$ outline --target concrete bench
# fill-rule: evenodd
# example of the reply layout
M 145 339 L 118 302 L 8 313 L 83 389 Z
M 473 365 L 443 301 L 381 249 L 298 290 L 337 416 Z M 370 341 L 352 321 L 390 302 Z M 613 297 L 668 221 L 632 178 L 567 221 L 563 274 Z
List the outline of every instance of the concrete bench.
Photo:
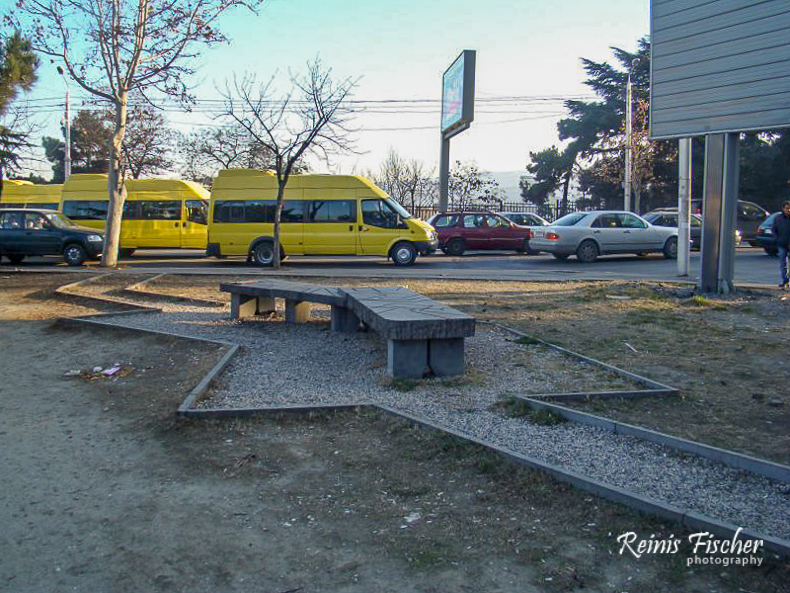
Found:
M 275 298 L 285 298 L 285 319 L 287 323 L 300 323 L 310 320 L 310 302 L 328 304 L 332 307 L 331 330 L 351 332 L 357 331 L 360 321 L 388 340 L 388 376 L 399 378 L 421 378 L 427 372 L 437 376 L 459 375 L 464 373 L 464 338 L 475 334 L 475 318 L 424 296 L 401 287 L 340 288 L 274 279 L 265 279 L 259 281 L 236 284 L 220 284 L 220 291 L 231 293 L 231 316 L 235 319 L 275 311 Z
M 341 289 L 312 284 L 274 279 L 263 280 L 236 284 L 224 283 L 220 284 L 220 291 L 231 293 L 231 318 L 236 319 L 275 311 L 275 298 L 282 298 L 285 302 L 285 322 L 290 323 L 303 323 L 309 321 L 311 313 L 311 302 L 331 305 L 331 329 L 336 331 L 357 332 L 359 321 L 346 306 L 346 295 Z
M 401 287 L 344 288 L 348 301 L 348 306 L 363 323 L 388 340 L 388 374 L 393 377 L 420 378 L 428 371 L 437 376 L 444 376 L 464 374 L 464 338 L 475 335 L 475 318 L 424 296 Z

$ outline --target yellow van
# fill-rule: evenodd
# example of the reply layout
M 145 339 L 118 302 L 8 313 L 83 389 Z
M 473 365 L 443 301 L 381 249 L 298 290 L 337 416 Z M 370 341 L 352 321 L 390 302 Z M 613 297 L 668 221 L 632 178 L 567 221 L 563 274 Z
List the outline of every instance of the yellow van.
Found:
M 137 248 L 182 248 L 205 249 L 207 241 L 207 218 L 209 193 L 201 186 L 189 181 L 174 179 L 132 179 L 126 181 L 127 195 L 123 213 L 120 242 L 122 255 L 129 255 Z M 72 174 L 63 186 L 62 210 L 65 215 L 84 226 L 100 229 L 105 227 L 108 208 L 108 180 L 105 174 Z
M 280 228 L 281 258 L 287 255 L 382 255 L 392 259 L 396 265 L 412 265 L 418 254 L 434 253 L 439 244 L 434 228 L 415 218 L 366 178 L 347 175 L 291 175 L 285 190 Z M 274 258 L 273 239 L 278 182 L 274 171 L 246 169 L 220 170 L 212 188 L 209 221 L 208 255 L 221 256 L 243 255 L 262 266 L 271 266 Z
M 38 208 L 58 210 L 61 202 L 62 184 L 36 184 L 23 180 L 4 180 L 3 189 L 0 195 L 0 208 L 6 207 L 11 208 Z

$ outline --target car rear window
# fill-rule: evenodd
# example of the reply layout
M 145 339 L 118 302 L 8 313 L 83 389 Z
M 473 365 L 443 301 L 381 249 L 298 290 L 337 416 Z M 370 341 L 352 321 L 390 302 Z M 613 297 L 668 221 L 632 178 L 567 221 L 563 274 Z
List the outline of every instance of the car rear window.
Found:
M 587 213 L 570 213 L 560 218 L 552 223 L 552 225 L 557 226 L 574 226 L 587 216 Z

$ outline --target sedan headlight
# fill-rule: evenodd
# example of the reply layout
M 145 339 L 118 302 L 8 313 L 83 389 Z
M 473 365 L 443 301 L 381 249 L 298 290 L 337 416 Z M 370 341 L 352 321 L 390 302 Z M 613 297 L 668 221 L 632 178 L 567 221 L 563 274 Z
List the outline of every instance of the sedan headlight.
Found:
M 103 237 L 99 235 L 95 234 L 93 234 L 87 236 L 87 240 L 90 242 L 99 242 L 103 241 Z

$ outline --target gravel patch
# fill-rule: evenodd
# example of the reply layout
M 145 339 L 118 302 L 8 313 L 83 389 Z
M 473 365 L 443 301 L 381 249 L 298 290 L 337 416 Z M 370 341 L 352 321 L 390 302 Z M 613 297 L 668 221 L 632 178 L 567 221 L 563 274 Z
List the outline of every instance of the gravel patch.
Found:
M 569 422 L 550 426 L 536 425 L 525 419 L 509 417 L 491 408 L 495 403 L 516 394 L 559 392 L 618 388 L 609 373 L 579 363 L 547 348 L 515 344 L 503 331 L 479 325 L 476 337 L 466 339 L 467 373 L 462 379 L 437 378 L 415 382 L 391 382 L 386 375 L 386 342 L 373 332 L 348 335 L 329 331 L 326 320 L 286 326 L 280 318 L 231 321 L 225 308 L 208 309 L 163 304 L 164 313 L 107 319 L 112 324 L 163 331 L 179 335 L 239 343 L 243 347 L 200 406 L 211 408 L 242 408 L 328 404 L 382 404 L 535 459 L 585 475 L 605 483 L 770 536 L 790 540 L 790 485 L 736 470 L 704 458 L 676 452 L 663 446 Z M 328 319 L 328 309 L 315 316 Z

